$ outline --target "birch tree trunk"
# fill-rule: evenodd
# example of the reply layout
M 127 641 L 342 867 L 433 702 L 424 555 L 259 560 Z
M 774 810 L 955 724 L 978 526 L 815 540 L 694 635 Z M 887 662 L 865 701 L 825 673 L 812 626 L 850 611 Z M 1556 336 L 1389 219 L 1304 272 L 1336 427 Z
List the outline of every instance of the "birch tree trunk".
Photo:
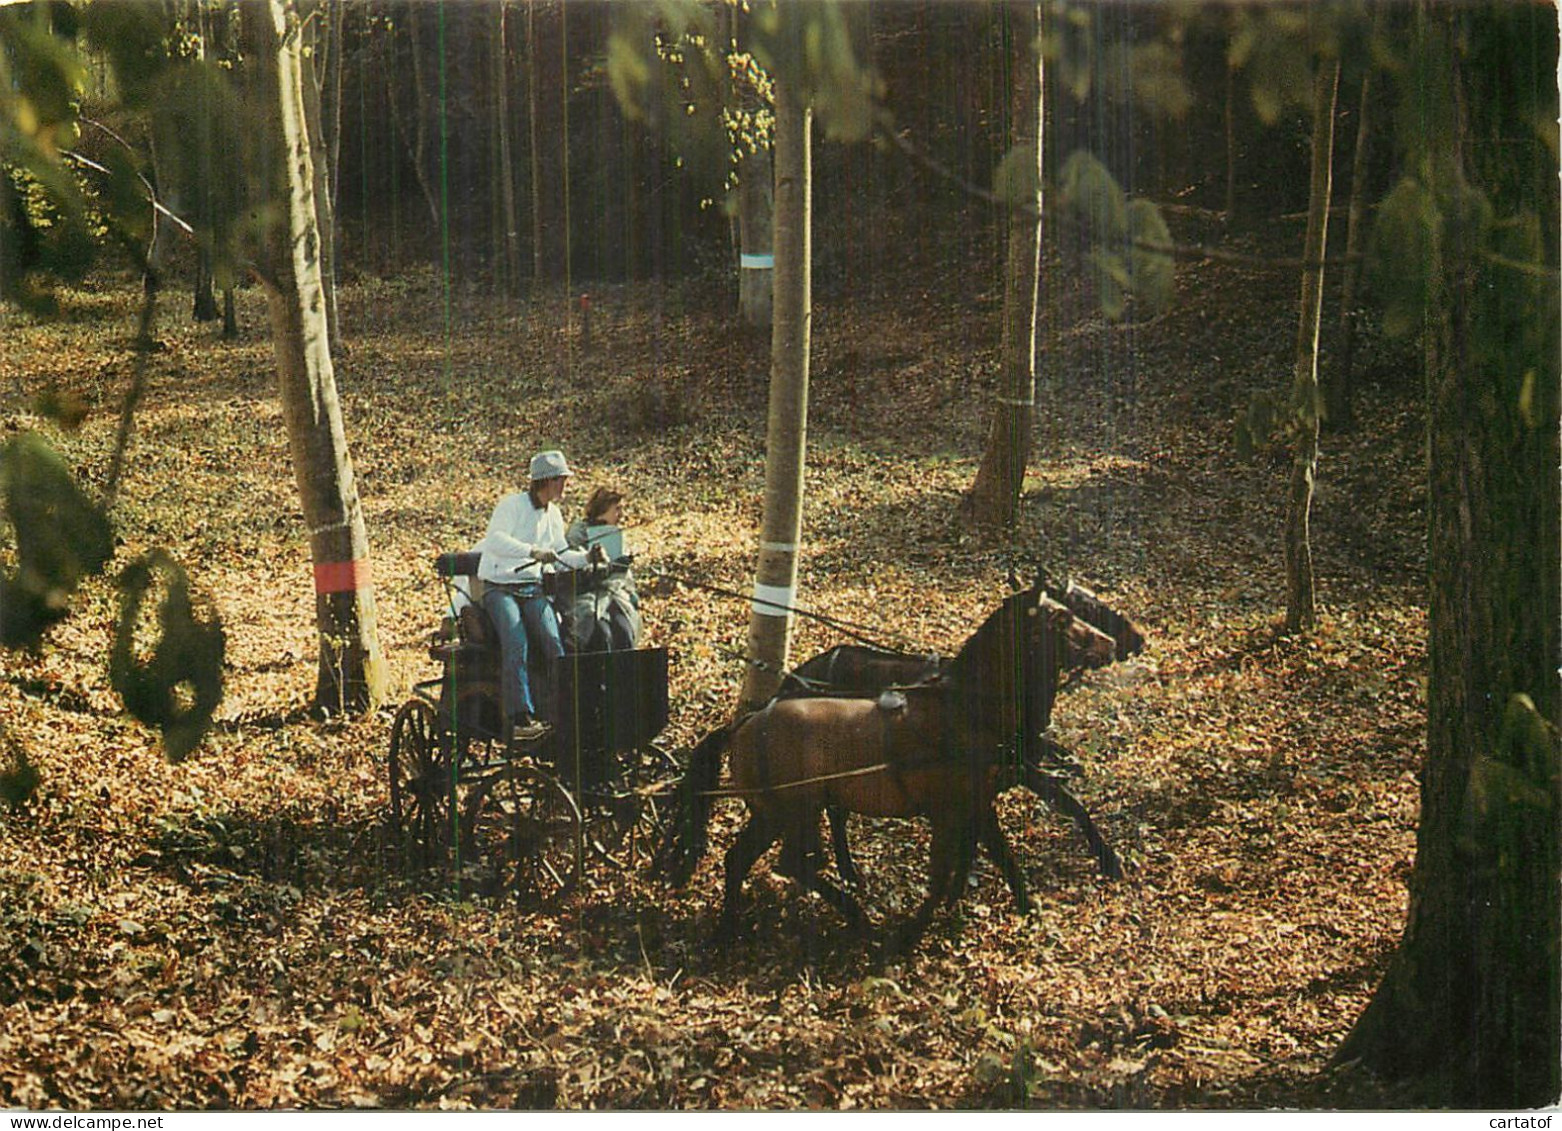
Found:
M 244 0 L 242 15 L 249 80 L 247 92 L 261 128 L 253 189 L 257 200 L 279 203 L 280 218 L 269 226 L 255 255 L 255 270 L 267 296 L 282 406 L 312 559 L 320 648 L 315 706 L 324 711 L 360 710 L 378 701 L 385 687 L 385 664 L 379 648 L 366 527 L 354 477 L 335 382 L 324 311 L 312 148 L 305 109 L 306 84 L 298 10 L 290 0 Z
M 1016 519 L 1030 450 L 1035 406 L 1036 342 L 1043 193 L 1042 170 L 1043 138 L 1042 93 L 1043 63 L 1036 49 L 1040 12 L 1033 0 L 1026 0 L 1010 9 L 1015 78 L 1012 93 L 1011 151 L 1034 153 L 1034 189 L 1027 209 L 1012 208 L 1009 215 L 1002 334 L 1002 372 L 1000 392 L 994 402 L 986 448 L 969 496 L 971 517 L 983 525 L 1009 527 Z
M 740 698 L 745 707 L 758 707 L 777 690 L 788 654 L 792 608 L 796 602 L 797 563 L 801 529 L 811 331 L 811 112 L 779 78 L 775 85 L 775 268 L 771 382 L 768 411 L 765 496 L 747 649 L 749 664 Z
M 1285 545 L 1285 558 L 1288 598 L 1286 628 L 1292 632 L 1312 628 L 1316 620 L 1315 585 L 1310 543 L 1310 514 L 1316 470 L 1321 409 L 1317 368 L 1328 213 L 1330 207 L 1334 118 L 1340 66 L 1338 60 L 1320 60 L 1314 82 L 1312 149 L 1308 214 L 1293 385 L 1293 404 L 1297 434 L 1289 487 Z

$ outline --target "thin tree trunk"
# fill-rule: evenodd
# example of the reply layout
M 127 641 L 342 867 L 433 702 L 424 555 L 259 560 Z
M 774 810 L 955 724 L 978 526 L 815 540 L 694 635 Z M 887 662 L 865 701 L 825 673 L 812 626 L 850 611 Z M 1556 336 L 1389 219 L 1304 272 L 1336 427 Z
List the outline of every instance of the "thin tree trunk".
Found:
M 312 146 L 307 127 L 305 70 L 297 8 L 288 0 L 243 0 L 247 66 L 252 68 L 250 94 L 264 126 L 256 191 L 282 206 L 282 217 L 269 227 L 256 254 L 256 272 L 267 294 L 282 406 L 312 559 L 320 651 L 315 703 L 318 710 L 360 710 L 381 699 L 387 671 L 379 648 L 366 527 L 347 444 L 325 324 Z
M 406 9 L 406 15 L 410 46 L 415 98 L 411 112 L 412 126 L 410 135 L 402 133 L 408 145 L 416 179 L 429 211 L 433 232 L 440 231 L 441 214 L 440 197 L 431 179 L 428 164 L 428 122 L 431 112 L 426 77 L 426 64 L 422 47 L 421 21 L 422 6 L 414 4 Z M 389 88 L 392 93 L 393 113 L 395 109 L 394 93 L 399 83 L 395 76 L 389 76 Z
M 1306 233 L 1293 388 L 1293 408 L 1298 429 L 1289 488 L 1285 546 L 1288 599 L 1286 625 L 1291 632 L 1312 628 L 1316 621 L 1315 587 L 1310 541 L 1310 513 L 1317 463 L 1320 409 L 1317 368 L 1323 285 L 1323 264 L 1331 190 L 1334 117 L 1340 65 L 1337 60 L 1320 60 L 1314 82 L 1312 145 L 1308 224 Z
M 1353 360 L 1357 317 L 1356 306 L 1356 284 L 1362 271 L 1358 258 L 1365 206 L 1367 155 L 1370 137 L 1369 124 L 1371 66 L 1364 68 L 1361 83 L 1359 109 L 1347 218 L 1345 261 L 1342 268 L 1339 317 L 1339 352 L 1325 385 L 1326 418 L 1333 429 L 1346 429 L 1353 423 Z
M 567 129 L 564 93 L 564 5 L 552 0 L 527 0 L 529 136 L 531 165 L 533 272 L 534 281 L 560 281 L 567 277 L 567 236 L 566 153 Z
M 1010 527 L 1016 520 L 1031 446 L 1036 380 L 1036 328 L 1039 294 L 1039 268 L 1043 195 L 1042 165 L 1043 147 L 1042 59 L 1034 49 L 1039 28 L 1039 9 L 1033 0 L 1024 0 L 1010 9 L 1013 68 L 1011 147 L 1031 147 L 1034 158 L 1033 210 L 1011 209 L 1009 214 L 1002 339 L 1002 383 L 993 407 L 986 448 L 970 494 L 969 509 L 976 523 L 997 527 Z
M 1228 228 L 1234 221 L 1236 194 L 1237 162 L 1236 127 L 1236 71 L 1228 55 L 1225 64 L 1224 120 L 1225 162 L 1224 221 Z
M 495 126 L 498 141 L 497 156 L 500 190 L 500 213 L 498 220 L 500 239 L 500 288 L 502 293 L 513 295 L 519 293 L 522 278 L 521 249 L 512 139 L 512 126 L 509 97 L 508 0 L 500 0 L 497 5 L 495 36 Z
M 325 108 L 323 119 L 329 162 L 330 207 L 333 219 L 337 212 L 340 189 L 339 183 L 342 103 L 345 47 L 344 39 L 346 3 L 327 1 L 330 14 L 330 55 L 326 71 L 327 77 Z
M 204 175 L 195 190 L 197 195 L 195 224 L 201 234 L 196 242 L 192 311 L 193 319 L 198 322 L 216 321 L 220 316 L 214 289 L 213 251 L 210 243 L 213 224 L 213 212 L 209 182 L 211 178 L 210 163 L 216 159 L 211 153 L 211 133 L 203 127 L 201 151 Z M 199 57 L 203 59 L 211 55 L 212 26 L 209 21 L 205 4 L 195 4 L 194 11 Z
M 756 706 L 768 700 L 778 686 L 787 657 L 792 619 L 790 610 L 796 603 L 797 564 L 801 530 L 811 332 L 811 110 L 800 102 L 798 94 L 778 79 L 775 84 L 775 266 L 771 385 L 768 410 L 765 497 L 747 650 L 750 661 L 740 698 L 745 705 Z

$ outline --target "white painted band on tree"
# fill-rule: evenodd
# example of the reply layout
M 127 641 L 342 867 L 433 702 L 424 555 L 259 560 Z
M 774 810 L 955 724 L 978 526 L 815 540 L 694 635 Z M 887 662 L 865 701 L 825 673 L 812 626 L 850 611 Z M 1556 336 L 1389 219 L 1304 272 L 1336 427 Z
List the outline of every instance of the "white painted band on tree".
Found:
M 998 396 L 994 398 L 998 403 L 1011 406 L 1020 407 L 1034 407 L 1035 403 L 1034 398 L 1015 398 Z
M 759 549 L 763 552 L 778 552 L 795 553 L 798 547 L 796 542 L 779 542 L 761 541 Z
M 349 528 L 353 524 L 349 518 L 344 520 L 311 528 L 308 531 L 308 536 L 312 538 L 326 532 Z
M 744 269 L 765 270 L 774 269 L 774 256 L 770 253 L 757 254 L 743 253 L 740 256 L 740 267 Z
M 788 616 L 795 600 L 795 586 L 773 586 L 756 583 L 754 587 L 752 610 L 761 615 L 780 617 Z

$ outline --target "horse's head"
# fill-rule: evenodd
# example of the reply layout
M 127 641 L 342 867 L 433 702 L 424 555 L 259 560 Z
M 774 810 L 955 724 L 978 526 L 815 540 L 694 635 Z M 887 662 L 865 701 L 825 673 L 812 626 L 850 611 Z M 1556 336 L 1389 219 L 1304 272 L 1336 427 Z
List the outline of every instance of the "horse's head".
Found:
M 1067 606 L 1043 593 L 1039 601 L 1045 606 L 1064 613 L 1060 632 L 1064 640 L 1063 667 L 1068 670 L 1099 668 L 1113 663 L 1116 657 L 1116 643 L 1113 638 L 1080 618 Z
M 1066 670 L 1093 669 L 1109 665 L 1117 659 L 1117 641 L 1111 634 L 1102 630 L 1105 626 L 1087 621 L 1071 598 L 1077 593 L 1088 595 L 1095 604 L 1091 607 L 1110 612 L 1087 591 L 1069 584 L 1066 588 L 1059 588 L 1042 569 L 1031 589 L 1041 594 L 1041 599 L 1062 606 L 1073 615 L 1066 629 L 1067 649 L 1062 665 Z

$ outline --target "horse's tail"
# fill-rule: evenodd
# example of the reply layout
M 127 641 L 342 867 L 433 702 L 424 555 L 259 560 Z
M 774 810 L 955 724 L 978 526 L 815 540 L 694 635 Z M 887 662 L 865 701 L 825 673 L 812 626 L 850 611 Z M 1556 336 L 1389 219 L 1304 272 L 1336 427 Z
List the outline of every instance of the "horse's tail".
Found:
M 691 751 L 689 764 L 679 785 L 674 802 L 674 816 L 653 863 L 655 871 L 676 887 L 686 883 L 708 849 L 707 827 L 711 806 L 711 792 L 718 786 L 723 758 L 730 743 L 733 725 L 725 725 L 712 731 L 699 741 Z

